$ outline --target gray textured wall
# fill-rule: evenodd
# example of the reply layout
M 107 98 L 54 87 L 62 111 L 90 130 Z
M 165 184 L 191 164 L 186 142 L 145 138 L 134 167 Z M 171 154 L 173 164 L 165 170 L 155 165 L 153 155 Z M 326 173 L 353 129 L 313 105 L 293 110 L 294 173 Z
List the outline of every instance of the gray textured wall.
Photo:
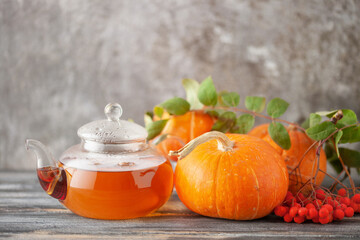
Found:
M 69 146 L 79 141 L 76 135 L 77 128 L 88 121 L 101 118 L 104 105 L 111 100 L 123 104 L 125 118 L 131 117 L 142 124 L 142 115 L 145 110 L 174 95 L 184 96 L 179 80 L 186 77 L 202 80 L 208 75 L 212 75 L 218 88 L 238 91 L 242 96 L 258 94 L 270 98 L 276 96 L 282 97 L 291 103 L 289 111 L 285 118 L 296 121 L 312 111 L 342 107 L 352 108 L 360 112 L 359 96 L 360 90 L 360 1 L 329 0 L 325 1 L 195 1 L 184 0 L 170 1 L 117 1 L 106 0 L 92 1 L 0 0 L 0 168 L 15 169 L 35 167 L 35 163 L 27 159 L 24 147 L 24 139 L 28 137 L 38 139 L 48 144 L 56 157 Z

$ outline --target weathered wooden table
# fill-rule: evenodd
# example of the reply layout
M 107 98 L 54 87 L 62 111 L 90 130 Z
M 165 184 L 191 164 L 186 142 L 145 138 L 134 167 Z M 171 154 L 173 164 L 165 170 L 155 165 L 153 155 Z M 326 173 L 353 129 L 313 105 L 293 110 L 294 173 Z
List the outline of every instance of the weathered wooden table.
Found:
M 285 223 L 276 216 L 271 215 L 259 220 L 249 221 L 234 221 L 204 217 L 190 211 L 181 203 L 176 194 L 160 209 L 155 213 L 143 218 L 128 220 L 109 221 L 89 219 L 77 216 L 66 209 L 56 200 L 46 195 L 38 184 L 35 172 L 4 172 L 0 173 L 0 238 L 17 238 L 21 239 L 48 238 L 60 239 L 69 238 L 82 238 L 86 239 L 95 238 L 105 239 L 109 238 L 124 239 L 173 239 L 177 238 L 184 239 L 232 239 L 236 238 L 255 239 L 268 239 L 289 238 L 312 239 L 316 238 L 329 239 L 339 239 L 354 238 L 360 239 L 360 215 L 335 223 L 324 225 L 309 223 L 303 224 Z

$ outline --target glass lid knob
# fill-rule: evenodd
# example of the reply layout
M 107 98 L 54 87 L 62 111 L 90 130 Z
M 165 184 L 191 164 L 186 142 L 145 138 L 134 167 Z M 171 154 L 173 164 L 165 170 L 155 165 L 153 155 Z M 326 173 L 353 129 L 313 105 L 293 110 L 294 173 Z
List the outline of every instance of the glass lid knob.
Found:
M 106 116 L 109 121 L 115 121 L 119 122 L 120 118 L 122 115 L 123 111 L 120 105 L 121 104 L 115 103 L 110 103 L 108 104 L 107 104 L 104 110 Z

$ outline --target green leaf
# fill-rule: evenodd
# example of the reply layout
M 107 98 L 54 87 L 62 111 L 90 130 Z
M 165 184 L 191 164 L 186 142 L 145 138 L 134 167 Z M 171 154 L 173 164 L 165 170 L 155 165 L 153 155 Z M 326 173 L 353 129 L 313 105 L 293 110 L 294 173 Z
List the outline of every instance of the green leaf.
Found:
M 334 169 L 338 174 L 343 170 L 343 168 L 340 162 L 333 145 L 332 143 L 327 142 L 325 145 L 325 151 L 327 160 Z
M 322 118 L 319 114 L 313 113 L 311 113 L 309 119 L 309 127 L 312 127 L 320 123 L 322 119 Z
M 247 96 L 245 100 L 245 105 L 247 109 L 252 111 L 260 113 L 261 112 L 264 110 L 266 103 L 266 99 L 264 97 L 248 96 Z
M 341 157 L 343 161 L 346 166 L 351 167 L 360 168 L 360 152 L 353 150 L 345 148 L 339 148 L 339 152 Z
M 146 131 L 147 129 L 148 135 L 147 140 L 151 140 L 152 139 L 161 133 L 161 132 L 165 126 L 168 120 L 167 118 L 166 120 L 162 120 L 156 121 L 149 123 L 146 127 Z
M 343 169 L 342 165 L 339 159 L 337 158 L 331 161 L 329 161 L 330 164 L 338 174 L 341 173 L 341 172 Z
M 254 126 L 255 120 L 254 116 L 250 114 L 243 114 L 236 119 L 236 123 L 234 127 L 231 130 L 232 133 L 236 133 L 245 134 L 249 132 L 252 128 Z
M 339 157 L 339 153 L 338 146 L 339 141 L 341 138 L 343 134 L 343 131 L 341 130 L 339 131 L 335 134 L 335 149 L 338 157 Z
M 331 111 L 325 112 L 327 111 L 323 112 L 320 113 L 324 113 L 326 117 L 331 118 L 340 110 L 335 110 Z
M 151 123 L 153 122 L 153 113 L 151 112 L 146 112 L 146 114 L 144 116 L 144 120 L 145 126 L 146 126 Z
M 214 124 L 212 128 L 212 130 L 214 130 L 226 133 L 227 132 L 235 125 L 236 121 L 236 114 L 233 112 L 227 111 L 220 115 L 216 122 Z
M 309 128 L 309 129 L 306 130 L 307 135 L 311 138 L 317 141 L 326 139 L 328 136 L 336 130 L 335 126 L 333 123 L 326 121 Z
M 332 110 L 330 111 L 319 111 L 315 113 L 319 115 L 322 116 L 326 116 L 330 118 L 339 110 Z
M 328 161 L 333 159 L 337 158 L 335 151 L 335 150 L 332 143 L 328 142 L 325 143 L 325 148 L 324 148 L 326 156 Z
M 163 108 L 159 106 L 155 106 L 153 110 L 154 114 L 160 118 L 161 118 L 164 112 L 164 109 Z
M 360 140 L 360 126 L 355 126 L 347 128 L 346 128 L 341 131 L 343 131 L 343 135 L 341 139 L 340 138 L 340 143 L 350 143 L 359 142 Z
M 301 125 L 302 128 L 306 129 L 310 127 L 310 118 L 307 118 Z
M 223 101 L 222 96 L 230 92 L 227 92 L 229 91 L 224 90 L 217 93 L 217 95 L 218 97 L 216 107 L 228 107 Z
M 226 112 L 226 110 L 222 109 L 208 109 L 204 111 L 206 112 L 205 113 L 213 117 L 217 118 L 222 114 Z
M 204 112 L 212 117 L 215 117 L 216 118 L 220 115 L 218 111 L 216 110 L 207 110 Z
M 234 92 L 227 92 L 229 93 L 224 93 L 221 95 L 221 99 L 224 105 L 228 106 L 229 107 L 236 107 L 238 106 L 240 102 L 240 98 L 239 94 L 238 94 Z
M 286 101 L 280 98 L 274 98 L 268 103 L 267 107 L 267 111 L 268 115 L 274 118 L 278 118 L 279 117 L 285 113 L 289 105 Z
M 211 117 L 218 118 L 221 114 L 225 112 L 227 110 L 219 109 L 206 109 L 205 112 L 207 114 L 211 116 Z
M 304 129 L 307 129 L 316 125 L 320 123 L 322 119 L 321 115 L 320 115 L 316 113 L 311 113 L 309 116 L 301 125 Z
M 154 115 L 152 111 L 148 111 L 144 114 L 147 115 L 152 118 L 154 117 Z
M 276 143 L 282 148 L 286 150 L 290 149 L 291 145 L 291 143 L 289 135 L 286 129 L 281 123 L 277 122 L 274 122 L 269 125 L 268 130 L 270 136 L 273 140 Z
M 184 99 L 177 97 L 175 97 L 166 101 L 159 105 L 162 107 L 170 114 L 175 115 L 182 115 L 189 111 L 190 109 L 190 104 Z
M 336 123 L 340 124 L 349 125 L 356 124 L 357 122 L 357 117 L 356 115 L 352 110 L 348 109 L 342 109 L 343 117 Z
M 198 92 L 198 98 L 202 104 L 206 105 L 207 106 L 215 106 L 217 102 L 217 93 L 211 77 L 209 76 L 201 83 Z
M 198 96 L 198 92 L 200 85 L 196 80 L 190 79 L 183 79 L 182 82 L 182 84 L 186 92 L 186 99 L 190 104 L 191 107 L 189 108 L 192 110 L 201 109 L 203 106 L 203 104 L 199 101 Z

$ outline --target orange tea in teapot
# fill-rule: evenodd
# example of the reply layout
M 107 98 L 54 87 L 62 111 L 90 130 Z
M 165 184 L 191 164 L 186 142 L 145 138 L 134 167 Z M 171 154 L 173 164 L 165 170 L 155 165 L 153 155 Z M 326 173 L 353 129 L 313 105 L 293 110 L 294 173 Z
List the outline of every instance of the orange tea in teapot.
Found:
M 60 160 L 68 176 L 67 195 L 63 202 L 66 207 L 78 215 L 92 218 L 111 219 L 121 219 L 134 218 L 146 215 L 157 209 L 167 201 L 172 191 L 173 185 L 173 173 L 171 164 L 163 159 L 158 159 L 154 158 L 135 161 L 120 161 L 114 164 L 114 167 L 108 168 L 104 166 L 101 172 L 102 166 L 98 161 L 88 162 L 87 166 L 94 163 L 98 171 L 91 170 L 91 168 L 86 169 L 86 165 L 81 168 L 81 160 L 72 160 L 68 164 L 64 158 Z

